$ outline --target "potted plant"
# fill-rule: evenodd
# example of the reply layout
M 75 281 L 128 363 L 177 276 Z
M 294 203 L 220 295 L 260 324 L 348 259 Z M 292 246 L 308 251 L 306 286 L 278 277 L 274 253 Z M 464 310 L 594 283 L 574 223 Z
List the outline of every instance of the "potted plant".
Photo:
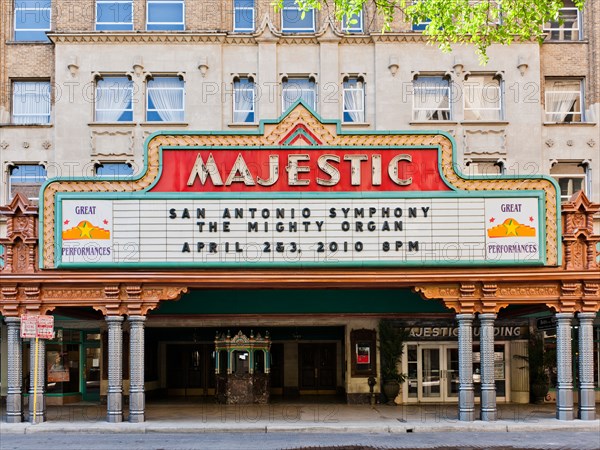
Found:
M 383 319 L 379 323 L 379 344 L 381 368 L 382 390 L 389 403 L 393 403 L 400 390 L 400 384 L 405 381 L 406 375 L 402 373 L 397 369 L 404 350 L 404 343 L 408 336 L 408 332 L 404 329 L 395 327 L 390 320 Z

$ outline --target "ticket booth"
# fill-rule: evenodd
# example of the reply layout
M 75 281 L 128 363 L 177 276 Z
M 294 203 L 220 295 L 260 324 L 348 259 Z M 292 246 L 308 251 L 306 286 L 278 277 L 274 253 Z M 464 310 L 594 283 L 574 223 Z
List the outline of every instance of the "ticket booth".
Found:
M 251 331 L 249 338 L 240 331 L 232 337 L 228 330 L 227 334 L 217 334 L 215 339 L 216 365 L 215 369 L 216 377 L 216 394 L 218 403 L 235 404 L 249 404 L 256 403 L 265 404 L 269 402 L 270 354 L 271 339 L 267 331 L 264 337 Z

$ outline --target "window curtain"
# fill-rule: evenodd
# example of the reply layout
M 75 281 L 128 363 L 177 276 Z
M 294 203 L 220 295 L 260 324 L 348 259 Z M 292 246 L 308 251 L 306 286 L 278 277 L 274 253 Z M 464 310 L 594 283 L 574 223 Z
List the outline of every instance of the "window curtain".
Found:
M 365 122 L 364 105 L 364 89 L 362 83 L 352 83 L 344 82 L 344 113 L 348 115 L 351 122 L 356 122 L 361 123 Z
M 42 124 L 50 122 L 50 83 L 46 82 L 15 82 L 13 85 L 13 123 L 18 124 Z
M 295 79 L 284 82 L 283 91 L 283 110 L 285 111 L 291 107 L 297 100 L 302 99 L 306 105 L 316 110 L 316 103 L 315 82 L 308 80 L 299 80 Z
M 96 121 L 101 122 L 117 122 L 131 103 L 132 99 L 131 81 L 127 80 L 117 80 L 108 78 L 98 81 L 96 93 Z
M 252 116 L 254 109 L 254 84 L 248 81 L 244 82 L 236 81 L 234 84 L 234 95 L 235 99 L 234 108 L 234 122 L 239 123 L 251 122 L 254 120 Z
M 447 90 L 435 89 L 429 89 L 424 84 L 415 88 L 415 107 L 419 109 L 414 109 L 414 119 L 418 121 L 425 121 L 434 119 L 436 112 L 439 112 L 438 117 L 435 117 L 435 119 L 440 120 L 444 119 L 444 113 L 447 113 L 449 104 L 448 101 Z
M 548 111 L 547 116 L 550 122 L 564 122 L 568 114 L 572 112 L 581 112 L 579 111 L 574 111 L 574 105 L 579 100 L 580 94 L 580 84 L 577 82 L 555 82 L 548 87 L 548 92 L 546 98 L 546 110 Z M 574 118 L 581 116 L 574 116 Z
M 178 78 L 157 77 L 151 80 L 148 85 L 148 96 L 161 120 L 166 122 L 183 121 L 183 82 Z
M 497 120 L 501 119 L 499 105 L 500 99 L 499 84 L 497 81 L 482 77 L 470 77 L 468 82 L 465 86 L 464 98 L 465 100 L 465 120 Z

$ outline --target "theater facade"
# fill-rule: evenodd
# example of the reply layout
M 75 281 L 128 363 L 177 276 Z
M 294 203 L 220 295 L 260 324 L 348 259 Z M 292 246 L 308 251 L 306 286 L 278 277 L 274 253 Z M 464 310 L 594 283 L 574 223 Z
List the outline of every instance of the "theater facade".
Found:
M 38 208 L 19 194 L 0 211 L 7 219 L 7 235 L 0 242 L 4 247 L 0 311 L 6 323 L 6 416 L 9 423 L 23 421 L 25 400 L 31 415 L 35 356 L 18 332 L 22 314 L 49 314 L 55 316 L 56 338 L 42 342 L 38 355 L 37 414 L 44 418 L 46 405 L 83 401 L 106 402 L 108 422 L 144 420 L 146 402 L 158 397 L 264 403 L 274 398 L 316 397 L 364 404 L 379 396 L 382 381 L 379 324 L 383 319 L 406 333 L 400 368 L 407 378 L 395 403 L 457 403 L 460 420 L 495 420 L 497 402 L 530 402 L 530 386 L 527 362 L 531 336 L 542 332 L 556 353 L 553 387 L 547 399 L 556 402 L 557 419 L 596 418 L 600 294 L 598 278 L 598 235 L 594 234 L 593 217 L 600 209 L 580 192 L 561 205 L 557 182 L 546 176 L 468 176 L 460 172 L 453 138 L 445 132 L 413 131 L 343 130 L 338 121 L 321 118 L 300 100 L 277 120 L 264 120 L 252 131 L 164 131 L 151 134 L 144 143 L 144 167 L 139 176 L 130 179 L 54 178 L 43 184 Z

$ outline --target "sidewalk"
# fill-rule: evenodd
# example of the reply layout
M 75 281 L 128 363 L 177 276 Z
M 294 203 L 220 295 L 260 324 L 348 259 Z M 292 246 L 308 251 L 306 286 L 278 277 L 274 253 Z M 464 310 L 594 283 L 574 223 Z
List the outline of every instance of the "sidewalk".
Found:
M 113 424 L 105 422 L 106 409 L 105 405 L 83 404 L 48 407 L 47 422 L 35 424 L 28 423 L 6 424 L 3 415 L 0 427 L 0 433 L 23 434 L 38 433 L 171 433 L 250 432 L 262 433 L 289 432 L 342 433 L 346 432 L 365 433 L 478 432 L 534 432 L 557 431 L 600 432 L 600 420 L 590 421 L 559 421 L 554 418 L 554 405 L 535 405 L 505 404 L 499 405 L 498 422 L 458 422 L 456 404 L 377 406 L 315 403 L 276 403 L 268 405 L 225 405 L 189 403 L 161 403 L 148 405 L 146 422 L 136 424 L 125 422 Z

